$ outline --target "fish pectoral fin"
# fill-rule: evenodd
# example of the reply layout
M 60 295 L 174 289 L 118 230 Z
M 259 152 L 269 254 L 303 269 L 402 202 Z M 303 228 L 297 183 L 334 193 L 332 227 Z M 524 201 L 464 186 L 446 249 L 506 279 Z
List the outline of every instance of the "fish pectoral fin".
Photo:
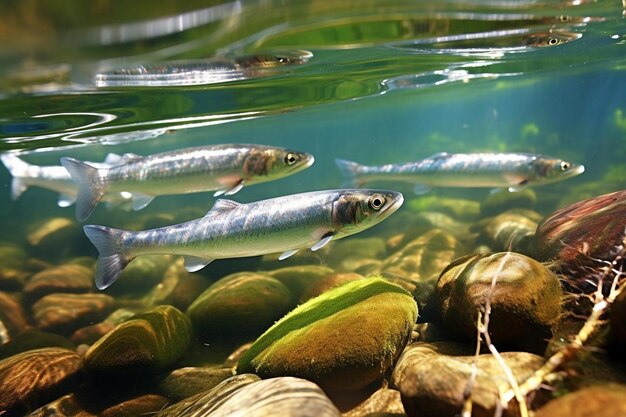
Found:
M 523 189 L 527 188 L 528 184 L 528 182 L 529 181 L 525 180 L 520 183 L 516 185 L 510 186 L 508 187 L 508 191 L 511 192 L 518 192 L 523 190 Z
M 235 201 L 227 199 L 217 199 L 212 208 L 209 210 L 205 216 L 226 212 L 234 209 L 242 205 Z
M 432 187 L 426 185 L 420 184 L 418 184 L 414 186 L 413 191 L 416 195 L 420 195 L 425 194 L 432 190 Z
M 74 196 L 64 194 L 60 194 L 57 202 L 58 206 L 63 208 L 68 207 L 75 203 L 76 199 Z
M 277 259 L 281 261 L 290 257 L 297 253 L 300 250 L 298 249 L 291 249 L 293 250 L 288 250 L 282 253 Z
M 155 197 L 155 196 L 146 195 L 142 194 L 134 193 L 132 195 L 132 206 L 133 210 L 137 211 L 142 209 L 146 207 Z
M 214 197 L 217 197 L 223 195 L 232 195 L 236 193 L 242 189 L 244 185 L 244 182 L 242 179 L 230 188 L 222 190 L 219 190 L 214 193 Z
M 206 259 L 194 256 L 184 256 L 184 263 L 185 269 L 189 272 L 196 272 L 203 268 L 213 261 L 213 259 Z
M 319 241 L 314 245 L 311 247 L 311 251 L 316 251 L 320 249 L 330 242 L 335 234 L 330 233 L 332 234 L 327 234 Z

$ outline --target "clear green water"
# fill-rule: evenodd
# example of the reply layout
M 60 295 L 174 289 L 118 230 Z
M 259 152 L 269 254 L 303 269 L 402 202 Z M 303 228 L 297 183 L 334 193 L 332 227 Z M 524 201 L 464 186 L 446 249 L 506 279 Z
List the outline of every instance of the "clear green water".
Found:
M 57 165 L 62 155 L 101 161 L 108 152 L 145 154 L 203 144 L 247 142 L 291 147 L 314 154 L 317 162 L 309 170 L 287 179 L 244 189 L 237 197 L 240 202 L 304 191 L 338 187 L 342 181 L 333 161 L 338 157 L 373 164 L 417 160 L 437 152 L 520 151 L 547 154 L 585 164 L 588 170 L 581 177 L 537 189 L 540 204 L 548 210 L 580 196 L 623 188 L 626 175 L 626 52 L 622 5 L 615 1 L 576 2 L 340 2 L 295 1 L 286 5 L 278 2 L 190 3 L 152 8 L 141 4 L 123 11 L 113 2 L 102 2 L 99 8 L 78 2 L 49 3 L 44 9 L 33 2 L 0 6 L 7 23 L 0 49 L 0 151 L 19 151 L 24 159 L 37 165 Z M 97 74 L 144 65 L 221 57 L 232 60 L 257 54 L 272 56 L 288 53 L 298 56 L 298 49 L 312 53 L 307 62 L 248 69 L 237 80 L 177 86 L 95 86 Z M 4 168 L 0 172 L 0 238 L 10 240 L 34 220 L 53 215 L 73 217 L 73 208 L 58 209 L 54 192 L 31 188 L 17 201 L 10 201 L 10 177 Z M 159 198 L 140 215 L 190 210 L 199 215 L 212 204 L 208 194 Z M 127 213 L 98 207 L 90 221 L 127 227 L 133 220 Z M 480 201 L 487 190 L 468 190 L 461 194 Z M 437 190 L 435 195 L 457 195 L 460 190 Z
M 305 171 L 278 181 L 244 188 L 233 199 L 244 202 L 314 190 L 338 188 L 343 181 L 334 161 L 337 157 L 374 165 L 418 160 L 439 152 L 529 152 L 550 155 L 586 165 L 585 174 L 566 181 L 534 188 L 537 195 L 536 209 L 542 216 L 565 204 L 626 187 L 626 8 L 618 1 L 477 1 L 473 2 L 379 1 L 243 1 L 239 2 L 193 1 L 170 3 L 63 0 L 45 2 L 23 0 L 19 2 L 0 2 L 0 152 L 13 152 L 34 165 L 58 165 L 62 156 L 101 162 L 109 152 L 146 155 L 185 147 L 236 142 L 284 146 L 314 154 L 316 163 Z M 42 221 L 56 216 L 74 220 L 74 207 L 59 208 L 55 192 L 32 187 L 14 202 L 10 199 L 11 176 L 0 166 L 0 242 L 18 242 L 30 254 L 57 265 L 81 254 L 96 257 L 96 251 L 82 234 L 43 252 L 28 245 L 27 236 Z M 208 193 L 159 197 L 141 212 L 128 212 L 99 206 L 87 222 L 131 229 L 180 222 L 202 216 L 216 200 Z M 175 78 L 159 86 L 130 76 L 115 85 L 110 74 L 137 71 L 138 66 L 174 72 L 192 61 L 206 65 L 202 79 Z M 410 227 L 411 209 L 420 206 L 408 185 L 387 183 L 383 186 L 404 191 L 407 202 L 393 217 L 359 236 L 387 238 Z M 428 197 L 459 197 L 482 203 L 489 195 L 486 189 L 436 189 Z M 211 264 L 201 274 L 214 278 L 258 264 L 221 261 Z M 277 63 L 274 58 L 287 56 L 292 62 Z M 315 262 L 328 264 L 322 255 Z

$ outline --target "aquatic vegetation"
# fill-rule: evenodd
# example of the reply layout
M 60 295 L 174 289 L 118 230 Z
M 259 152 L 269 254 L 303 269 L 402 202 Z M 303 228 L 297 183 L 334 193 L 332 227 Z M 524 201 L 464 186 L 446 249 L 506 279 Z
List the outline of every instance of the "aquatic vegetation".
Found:
M 617 128 L 623 131 L 626 131 L 626 116 L 624 116 L 623 111 L 621 108 L 619 108 L 615 110 L 614 115 L 614 123 Z
M 525 141 L 531 137 L 535 137 L 535 136 L 539 135 L 540 131 L 538 126 L 535 123 L 531 122 L 526 124 L 520 129 L 520 138 Z

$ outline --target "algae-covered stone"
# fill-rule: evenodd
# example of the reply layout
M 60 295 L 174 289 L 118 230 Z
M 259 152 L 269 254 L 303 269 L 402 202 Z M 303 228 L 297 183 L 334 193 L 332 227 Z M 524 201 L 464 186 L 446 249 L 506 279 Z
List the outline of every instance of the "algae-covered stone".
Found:
M 223 381 L 233 376 L 232 369 L 219 366 L 214 366 L 212 367 L 188 367 L 177 369 L 171 372 L 160 382 L 159 387 L 160 391 L 166 396 L 174 401 L 178 401 L 196 394 L 200 392 L 212 389 Z
M 97 342 L 85 353 L 84 366 L 87 371 L 96 374 L 116 375 L 150 373 L 166 370 L 176 362 L 188 348 L 191 337 L 191 325 L 188 318 L 176 308 L 169 306 L 162 306 L 137 315 L 130 320 L 120 325 Z
M 81 381 L 80 368 L 80 356 L 71 350 L 59 348 L 45 348 L 25 352 L 0 361 L 0 408 L 2 415 L 11 416 L 16 416 L 35 409 L 43 404 L 77 388 Z
M 373 417 L 400 417 L 405 415 L 403 404 L 402 404 L 400 392 L 393 389 L 381 388 L 376 391 L 367 399 L 348 411 L 343 413 L 343 417 L 360 417 L 364 416 Z
M 58 293 L 44 296 L 32 306 L 33 315 L 36 325 L 40 330 L 56 332 L 63 334 L 70 334 L 77 329 L 90 323 L 96 322 L 104 318 L 112 310 L 114 303 L 114 299 L 106 294 L 68 294 Z
M 161 281 L 166 271 L 172 262 L 172 257 L 169 255 L 150 255 L 138 257 L 128 264 L 119 280 L 117 280 L 115 285 L 106 290 L 113 295 L 143 294 L 147 292 Z
M 347 272 L 345 273 L 334 273 L 327 276 L 313 284 L 309 287 L 301 297 L 300 302 L 304 302 L 321 294 L 331 289 L 352 281 L 358 280 L 363 278 L 362 275 L 355 273 Z
M 84 244 L 84 235 L 80 226 L 75 220 L 63 217 L 47 218 L 28 227 L 27 240 L 32 246 L 31 251 L 35 252 L 38 257 L 54 259 L 58 259 L 59 255 L 78 254 L 83 254 L 87 253 L 91 250 L 88 246 Z
M 452 263 L 442 272 L 436 287 L 437 296 L 440 301 L 440 312 L 443 323 L 449 331 L 470 342 L 475 342 L 478 311 L 483 309 L 489 297 L 491 307 L 489 330 L 494 344 L 511 348 L 529 349 L 534 352 L 543 351 L 546 342 L 551 336 L 552 330 L 561 314 L 561 301 L 562 293 L 559 281 L 551 271 L 537 261 L 517 253 L 508 252 L 504 253 L 472 255 L 460 258 Z M 495 286 L 491 286 L 495 278 Z
M 35 300 L 47 294 L 62 292 L 63 293 L 82 293 L 89 292 L 93 286 L 93 269 L 88 268 L 77 264 L 66 264 L 43 270 L 32 276 L 23 289 L 25 296 L 30 300 Z
M 507 391 L 510 387 L 508 382 L 497 359 L 492 354 L 460 356 L 457 354 L 469 354 L 472 349 L 471 344 L 464 348 L 449 344 L 433 344 L 417 343 L 408 347 L 399 359 L 392 375 L 392 385 L 400 390 L 405 410 L 409 417 L 433 416 L 446 417 L 453 417 L 461 414 L 469 381 L 475 375 L 471 391 L 472 405 L 472 416 L 481 417 L 492 417 L 500 400 L 500 393 Z M 520 383 L 532 375 L 534 371 L 543 365 L 544 359 L 540 356 L 524 352 L 503 352 L 502 357 L 510 369 L 514 378 Z M 519 409 L 513 400 L 504 411 L 503 416 L 512 417 L 519 415 Z
M 321 279 L 335 272 L 333 269 L 326 266 L 318 265 L 300 265 L 294 266 L 286 267 L 264 272 L 262 272 L 278 280 L 290 290 L 295 297 L 300 298 L 309 286 Z
M 206 290 L 189 306 L 187 313 L 199 335 L 205 340 L 213 340 L 226 338 L 241 339 L 253 339 L 270 326 L 294 305 L 293 297 L 290 291 L 279 281 L 269 276 L 250 272 L 243 272 L 227 276 L 218 281 Z
M 263 377 L 296 376 L 314 381 L 325 389 L 338 390 L 349 390 L 360 389 L 381 378 L 399 355 L 410 335 L 417 316 L 417 307 L 410 294 L 403 289 L 380 278 L 369 278 L 351 282 L 327 292 L 299 306 L 278 322 L 260 337 L 240 360 L 237 369 L 238 373 L 253 372 Z
M 20 334 L 4 345 L 0 346 L 0 358 L 4 358 L 31 350 L 40 349 L 48 347 L 58 347 L 72 350 L 76 347 L 70 340 L 63 336 L 52 333 L 44 332 L 34 329 L 28 329 Z
M 510 192 L 505 188 L 490 193 L 487 197 L 481 204 L 480 208 L 482 216 L 492 216 L 511 209 L 532 209 L 535 205 L 537 201 L 537 197 L 535 191 L 531 188 L 526 188 L 520 191 L 514 192 Z
M 5 268 L 17 269 L 18 270 L 22 269 L 28 258 L 28 254 L 27 253 L 22 246 L 12 242 L 0 242 L 0 265 Z
M 473 226 L 471 229 L 480 233 L 482 242 L 490 246 L 499 250 L 510 250 L 527 253 L 533 250 L 534 242 L 534 235 L 541 217 L 538 213 L 528 210 L 510 210 L 494 217 L 486 219 Z
M 449 214 L 457 218 L 469 219 L 477 217 L 480 213 L 480 203 L 474 201 L 457 198 L 448 198 L 439 196 L 425 195 L 409 200 L 406 205 L 412 211 L 417 213 L 427 211 L 437 211 Z

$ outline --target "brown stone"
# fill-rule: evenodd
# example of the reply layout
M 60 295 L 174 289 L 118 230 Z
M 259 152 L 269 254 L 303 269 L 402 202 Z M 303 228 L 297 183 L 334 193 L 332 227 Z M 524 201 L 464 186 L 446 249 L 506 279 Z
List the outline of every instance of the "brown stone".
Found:
M 114 299 L 106 294 L 66 294 L 58 293 L 44 296 L 32 306 L 33 314 L 37 328 L 42 330 L 56 332 L 64 334 L 70 334 L 75 330 L 90 323 L 100 321 L 110 312 L 114 305 Z
M 585 388 L 558 398 L 551 401 L 541 408 L 535 413 L 535 417 L 617 417 L 626 415 L 626 385 L 610 384 L 603 384 Z
M 30 300 L 36 300 L 47 294 L 56 293 L 85 293 L 90 291 L 93 286 L 93 270 L 89 268 L 76 264 L 66 264 L 43 270 L 32 276 L 23 289 L 25 296 Z

